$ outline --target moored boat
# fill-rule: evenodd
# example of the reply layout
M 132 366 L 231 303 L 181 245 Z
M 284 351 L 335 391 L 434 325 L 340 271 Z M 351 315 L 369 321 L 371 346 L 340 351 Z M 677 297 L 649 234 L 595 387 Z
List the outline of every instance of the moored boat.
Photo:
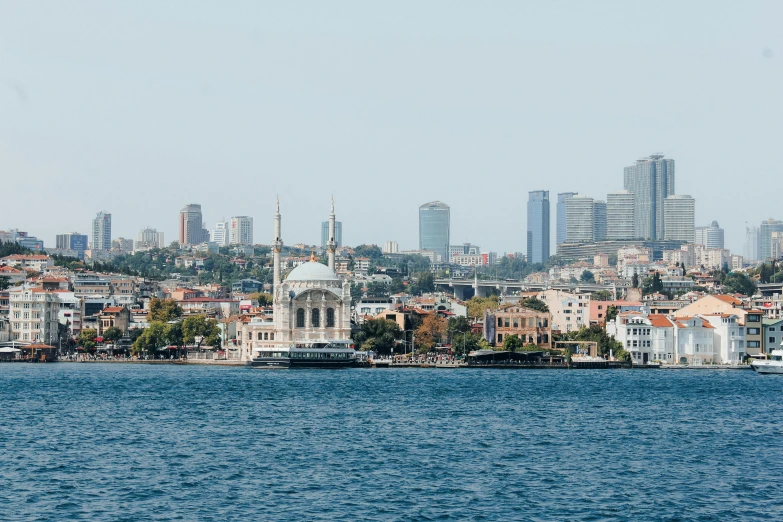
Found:
M 280 347 L 261 348 L 256 351 L 256 356 L 252 359 L 251 366 L 258 368 L 339 368 L 357 366 L 357 355 L 350 340 L 309 340 L 294 342 L 288 346 Z
M 783 350 L 773 350 L 771 353 L 771 359 L 756 359 L 751 364 L 751 368 L 758 373 L 763 374 L 783 374 Z

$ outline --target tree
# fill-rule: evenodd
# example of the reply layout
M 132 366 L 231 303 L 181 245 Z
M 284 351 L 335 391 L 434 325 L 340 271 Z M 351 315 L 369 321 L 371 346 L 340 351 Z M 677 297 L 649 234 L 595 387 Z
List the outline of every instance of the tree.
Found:
M 581 275 L 580 277 L 580 281 L 586 283 L 595 283 L 595 276 L 593 272 L 588 270 L 584 270 Z
M 535 297 L 529 297 L 521 302 L 521 306 L 528 308 L 541 312 L 549 312 L 548 307 L 545 302 Z
M 607 290 L 599 290 L 591 294 L 591 300 L 596 301 L 610 301 L 612 294 Z
M 409 289 L 411 294 L 419 295 L 426 293 L 434 292 L 435 289 L 433 273 L 429 272 L 423 272 L 418 274 L 414 282 Z
M 362 351 L 374 351 L 380 354 L 390 354 L 396 344 L 397 340 L 401 339 L 403 333 L 396 322 L 385 319 L 379 318 L 377 319 L 369 319 L 363 322 L 359 330 L 353 334 L 353 340 L 358 349 Z
M 452 352 L 456 355 L 466 355 L 473 351 L 490 348 L 488 344 L 481 335 L 476 334 L 469 332 L 464 333 L 458 333 L 453 336 L 451 346 L 452 344 Z
M 203 315 L 186 317 L 182 323 L 182 329 L 183 341 L 186 345 L 195 343 L 198 348 L 204 343 L 209 346 L 216 347 L 220 347 L 220 331 L 216 319 L 209 319 Z
M 474 319 L 483 319 L 485 311 L 497 309 L 499 302 L 498 296 L 491 296 L 484 298 L 474 296 L 469 300 L 467 302 L 467 316 Z
M 639 288 L 639 277 L 637 273 L 634 273 L 632 279 L 632 287 L 635 288 Z
M 755 283 L 743 273 L 739 272 L 732 272 L 725 277 L 724 284 L 724 290 L 729 293 L 737 293 L 749 296 L 751 296 L 755 294 L 757 287 Z
M 8 289 L 10 286 L 10 277 L 6 276 L 0 276 L 0 291 Z
M 377 260 L 383 257 L 382 250 L 376 245 L 363 245 L 358 246 L 354 248 L 354 252 L 356 257 L 364 257 L 368 258 L 372 260 Z
M 143 352 L 152 352 L 153 354 L 160 348 L 166 345 L 166 324 L 161 322 L 151 322 L 149 326 L 141 333 L 133 343 L 132 348 L 132 352 L 137 355 Z
M 608 307 L 606 314 L 606 323 L 616 318 L 619 312 L 618 308 L 616 306 L 612 305 Z
M 258 302 L 259 306 L 271 306 L 273 303 L 273 297 L 270 293 L 260 292 L 249 294 L 248 299 Z
M 184 345 L 184 339 L 182 322 L 180 321 L 170 323 L 165 325 L 164 334 L 165 342 L 170 345 L 181 347 Z
M 503 341 L 503 350 L 513 352 L 515 352 L 522 348 L 524 342 L 516 335 L 507 335 Z
M 453 345 L 453 340 L 455 335 L 465 333 L 470 331 L 471 327 L 466 317 L 457 316 L 449 318 L 447 324 L 447 330 L 449 338 Z
M 121 338 L 123 334 L 119 328 L 112 326 L 106 330 L 103 334 L 103 338 L 108 341 L 115 342 Z
M 97 336 L 97 330 L 93 329 L 83 329 L 80 333 L 77 339 L 78 344 L 82 347 L 85 351 L 94 352 L 97 346 L 95 339 Z
M 577 341 L 596 341 L 598 344 L 598 354 L 604 356 L 609 356 L 610 349 L 617 358 L 619 351 L 623 349 L 622 343 L 616 340 L 611 336 L 607 334 L 602 326 L 596 325 L 588 327 L 582 327 L 580 330 L 564 334 L 565 339 Z
M 416 330 L 416 343 L 419 348 L 419 353 L 426 353 L 434 349 L 442 340 L 446 332 L 447 326 L 446 321 L 433 312 L 424 318 Z
M 153 297 L 150 302 L 149 309 L 149 322 L 167 322 L 182 316 L 182 310 L 178 304 L 172 299 L 159 299 Z

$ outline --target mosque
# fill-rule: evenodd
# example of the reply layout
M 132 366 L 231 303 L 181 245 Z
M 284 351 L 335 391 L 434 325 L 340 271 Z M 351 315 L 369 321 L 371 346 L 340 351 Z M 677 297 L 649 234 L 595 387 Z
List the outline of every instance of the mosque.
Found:
M 317 262 L 313 255 L 309 261 L 294 268 L 285 279 L 281 281 L 281 254 L 283 246 L 281 231 L 281 216 L 278 200 L 274 219 L 273 262 L 273 317 L 254 317 L 237 329 L 237 336 L 241 341 L 241 360 L 250 361 L 254 356 L 254 352 L 261 348 L 287 347 L 298 341 L 331 340 L 343 340 L 351 338 L 351 306 L 350 283 L 339 278 L 335 270 L 335 258 L 336 250 L 334 201 L 332 200 L 329 222 L 329 238 L 327 245 L 328 265 Z

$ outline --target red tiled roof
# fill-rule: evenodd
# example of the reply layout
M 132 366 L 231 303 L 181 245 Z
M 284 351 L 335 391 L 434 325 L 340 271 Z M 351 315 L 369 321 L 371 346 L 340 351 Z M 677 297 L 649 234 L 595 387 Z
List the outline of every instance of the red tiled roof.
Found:
M 672 323 L 669 319 L 662 315 L 658 314 L 651 314 L 647 316 L 653 327 L 662 328 L 673 327 Z

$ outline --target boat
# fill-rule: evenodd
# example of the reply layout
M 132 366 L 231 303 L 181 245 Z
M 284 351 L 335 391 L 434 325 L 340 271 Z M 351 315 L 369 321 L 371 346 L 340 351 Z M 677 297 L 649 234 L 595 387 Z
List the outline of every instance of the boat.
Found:
M 751 368 L 759 374 L 783 374 L 783 350 L 773 350 L 771 353 L 771 359 L 756 359 L 751 364 Z
M 250 365 L 255 368 L 337 368 L 352 367 L 357 365 L 357 354 L 350 340 L 309 340 L 307 341 L 296 341 L 288 346 L 268 347 L 259 348 L 256 352 L 257 356 L 252 359 Z

